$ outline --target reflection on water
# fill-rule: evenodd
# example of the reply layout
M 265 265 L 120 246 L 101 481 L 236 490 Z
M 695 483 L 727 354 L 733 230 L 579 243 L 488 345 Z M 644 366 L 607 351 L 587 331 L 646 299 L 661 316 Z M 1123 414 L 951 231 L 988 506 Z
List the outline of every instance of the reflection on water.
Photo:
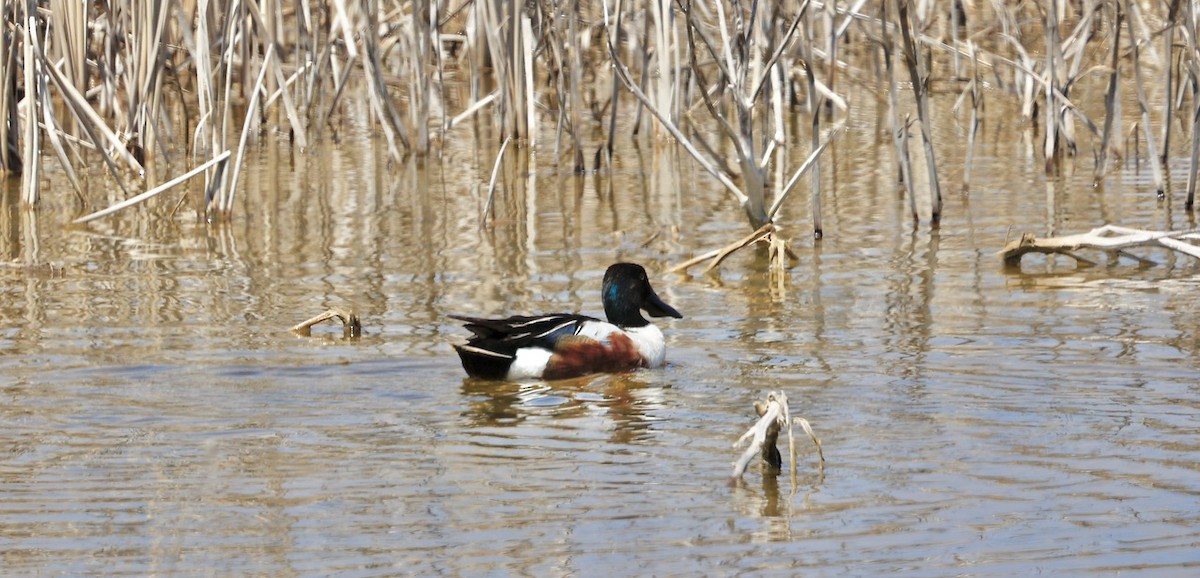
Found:
M 38 212 L 21 211 L 12 192 L 0 197 L 0 481 L 0 562 L 7 574 L 227 575 L 603 575 L 617 568 L 664 575 L 797 574 L 1187 574 L 1200 564 L 1196 422 L 1200 411 L 1195 264 L 1153 252 L 1154 267 L 1126 259 L 1080 270 L 1065 260 L 1031 258 L 1018 270 L 1004 270 L 995 254 L 1011 234 L 1080 231 L 1107 221 L 1151 228 L 1190 228 L 1192 218 L 1155 199 L 1143 176 L 1122 172 L 1098 190 L 1083 176 L 1044 177 L 1036 159 L 1015 163 L 1024 139 L 1001 113 L 984 126 L 969 193 L 948 193 L 941 230 L 911 224 L 873 114 L 864 114 L 834 146 L 822 242 L 807 241 L 806 202 L 784 208 L 801 259 L 782 279 L 763 275 L 767 255 L 751 250 L 731 258 L 717 275 L 671 276 L 668 265 L 745 234 L 746 226 L 720 187 L 668 150 L 650 146 L 618 152 L 613 171 L 578 178 L 525 154 L 506 155 L 492 218 L 480 227 L 494 150 L 449 141 L 444 158 L 388 164 L 374 142 L 355 136 L 301 154 L 267 141 L 245 178 L 249 193 L 231 223 L 208 225 L 168 199 L 79 228 L 63 228 L 77 209 L 53 195 Z M 659 370 L 546 383 L 498 384 L 465 379 L 450 345 L 467 337 L 447 315 L 577 311 L 600 314 L 599 285 L 605 266 L 622 258 L 647 264 L 659 292 L 686 317 L 665 322 L 669 365 Z M 727 483 L 736 438 L 754 421 L 753 400 L 782 389 L 821 436 L 828 461 L 823 478 L 803 436 L 797 480 L 753 466 L 740 483 Z M 302 339 L 285 328 L 333 305 L 354 307 L 364 320 L 364 337 L 348 342 L 331 326 Z M 941 161 L 954 180 L 964 152 L 948 145 Z

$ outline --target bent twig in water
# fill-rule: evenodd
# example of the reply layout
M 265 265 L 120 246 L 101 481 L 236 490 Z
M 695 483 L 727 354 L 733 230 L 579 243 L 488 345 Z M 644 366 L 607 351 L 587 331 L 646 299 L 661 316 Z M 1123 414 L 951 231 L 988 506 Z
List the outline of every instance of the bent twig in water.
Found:
M 355 313 L 335 307 L 327 311 L 292 327 L 291 331 L 295 332 L 303 336 L 311 336 L 311 326 L 336 317 L 343 323 L 343 336 L 347 338 L 355 338 L 360 337 L 362 332 L 360 319 Z
M 776 446 L 777 439 L 781 429 L 785 424 L 788 429 L 789 451 L 791 458 L 791 474 L 794 482 L 797 468 L 797 454 L 792 429 L 792 423 L 799 423 L 816 446 L 819 459 L 818 470 L 823 473 L 824 461 L 823 451 L 820 443 L 807 420 L 801 417 L 791 418 L 785 394 L 779 391 L 769 393 L 765 402 L 755 401 L 755 408 L 761 419 L 735 442 L 734 447 L 738 447 L 748 438 L 753 437 L 753 441 L 734 464 L 731 478 L 736 479 L 742 475 L 756 454 L 761 455 L 764 461 L 776 468 L 782 468 L 782 459 Z

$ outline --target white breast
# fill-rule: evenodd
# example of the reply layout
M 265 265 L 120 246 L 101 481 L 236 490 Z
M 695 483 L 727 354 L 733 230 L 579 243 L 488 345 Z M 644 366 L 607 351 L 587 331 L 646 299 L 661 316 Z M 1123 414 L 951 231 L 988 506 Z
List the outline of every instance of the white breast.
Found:
M 652 324 L 642 327 L 625 329 L 625 331 L 634 342 L 648 367 L 652 368 L 661 366 L 665 359 L 665 341 L 661 330 Z

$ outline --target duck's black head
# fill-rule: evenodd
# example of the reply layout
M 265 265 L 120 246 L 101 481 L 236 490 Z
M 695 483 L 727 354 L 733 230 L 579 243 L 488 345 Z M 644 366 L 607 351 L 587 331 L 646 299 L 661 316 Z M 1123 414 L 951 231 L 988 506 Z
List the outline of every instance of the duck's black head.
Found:
M 641 327 L 650 324 L 641 314 L 641 309 L 653 317 L 666 317 L 683 318 L 679 312 L 661 300 L 650 285 L 645 269 L 639 265 L 631 263 L 617 263 L 608 268 L 604 277 L 602 289 L 602 299 L 606 315 L 609 322 L 621 327 Z

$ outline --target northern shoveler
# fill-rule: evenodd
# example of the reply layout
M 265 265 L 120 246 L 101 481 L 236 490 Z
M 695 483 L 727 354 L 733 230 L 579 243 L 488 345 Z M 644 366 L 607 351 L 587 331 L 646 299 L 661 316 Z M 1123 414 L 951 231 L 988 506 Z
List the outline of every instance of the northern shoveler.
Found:
M 631 263 L 617 263 L 608 268 L 603 279 L 602 299 L 607 321 L 576 314 L 554 314 L 538 316 L 515 316 L 502 319 L 488 319 L 454 315 L 449 316 L 467 323 L 465 327 L 475 335 L 464 345 L 454 345 L 469 376 L 487 379 L 561 379 L 593 373 L 628 371 L 640 367 L 658 367 L 664 362 L 665 342 L 661 331 L 642 316 L 641 309 L 653 317 L 683 318 L 679 312 L 661 300 L 651 286 L 644 267 Z

